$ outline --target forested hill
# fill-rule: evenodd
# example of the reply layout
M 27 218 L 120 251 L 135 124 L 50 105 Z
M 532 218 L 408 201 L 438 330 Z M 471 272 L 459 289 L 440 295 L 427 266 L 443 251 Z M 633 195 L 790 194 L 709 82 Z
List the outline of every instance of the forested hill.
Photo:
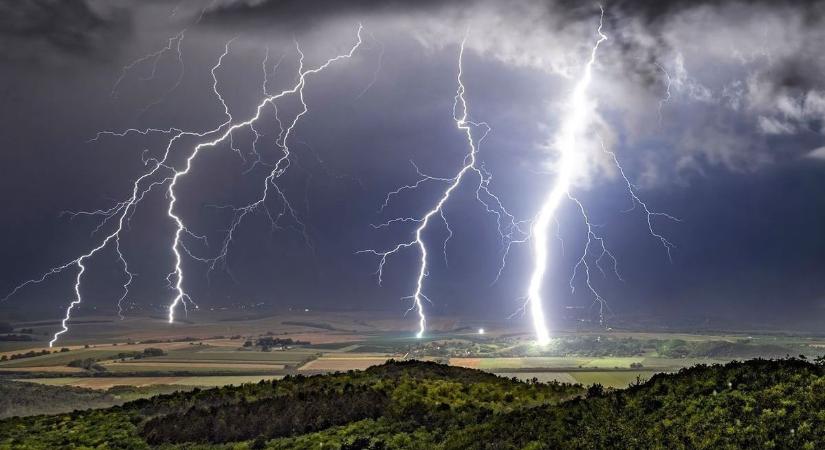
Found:
M 0 422 L 0 448 L 176 448 L 379 449 L 402 448 L 430 449 L 654 448 L 825 448 L 825 367 L 795 358 L 775 361 L 755 360 L 712 366 L 698 366 L 668 375 L 658 375 L 647 382 L 619 391 L 606 392 L 596 385 L 589 388 L 558 384 L 524 383 L 473 370 L 415 361 L 389 363 L 363 371 L 311 377 L 289 377 L 284 380 L 158 396 L 112 408 L 57 415 L 10 419 Z

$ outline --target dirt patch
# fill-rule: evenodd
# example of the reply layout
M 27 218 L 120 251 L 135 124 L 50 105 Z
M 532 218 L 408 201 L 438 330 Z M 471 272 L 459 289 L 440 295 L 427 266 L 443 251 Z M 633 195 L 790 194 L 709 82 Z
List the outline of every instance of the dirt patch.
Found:
M 103 364 L 107 367 L 115 367 L 123 369 L 127 369 L 131 367 L 154 368 L 169 370 L 186 370 L 190 368 L 223 369 L 255 369 L 280 370 L 284 368 L 283 364 L 245 363 L 228 362 L 222 363 L 199 362 L 163 361 L 157 361 L 149 362 L 145 360 L 137 360 L 134 362 L 118 362 Z

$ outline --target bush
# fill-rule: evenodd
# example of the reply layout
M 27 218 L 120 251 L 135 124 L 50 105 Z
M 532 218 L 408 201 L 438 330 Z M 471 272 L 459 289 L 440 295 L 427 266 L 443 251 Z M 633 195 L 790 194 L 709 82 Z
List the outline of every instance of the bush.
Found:
M 30 351 L 25 353 L 13 354 L 9 359 L 13 360 L 32 357 L 41 356 L 50 354 L 51 353 L 47 350 L 42 350 L 38 352 L 36 351 Z
M 94 358 L 86 358 L 70 361 L 67 365 L 68 367 L 81 368 L 88 371 L 97 372 L 105 372 L 106 368 L 99 364 L 97 362 Z
M 586 394 L 587 398 L 592 398 L 604 396 L 605 392 L 604 388 L 601 384 L 595 383 L 588 388 Z
M 156 348 L 148 347 L 143 350 L 143 357 L 150 357 L 165 356 L 166 352 L 160 348 Z

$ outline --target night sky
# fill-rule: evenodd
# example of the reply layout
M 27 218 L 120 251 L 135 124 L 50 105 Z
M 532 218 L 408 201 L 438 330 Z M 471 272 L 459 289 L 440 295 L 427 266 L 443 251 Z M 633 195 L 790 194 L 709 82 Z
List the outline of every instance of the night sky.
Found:
M 444 189 L 434 182 L 397 196 L 383 212 L 378 212 L 388 192 L 418 180 L 413 163 L 429 176 L 450 178 L 461 165 L 468 145 L 452 118 L 460 44 L 468 28 L 463 76 L 471 119 L 488 123 L 492 130 L 480 146 L 479 158 L 492 175 L 490 189 L 519 221 L 532 219 L 555 176 L 551 141 L 564 115 L 564 104 L 598 35 L 599 5 L 567 1 L 279 1 L 275 0 L 149 1 L 32 0 L 0 2 L 0 206 L 0 296 L 91 249 L 111 230 L 111 222 L 92 235 L 101 217 L 64 215 L 60 212 L 104 210 L 130 196 L 132 183 L 162 154 L 169 136 L 158 133 L 95 137 L 100 130 L 155 129 L 211 130 L 226 120 L 210 74 L 228 43 L 229 51 L 215 71 L 217 87 L 234 119 L 247 120 L 262 99 L 265 66 L 271 93 L 293 86 L 298 68 L 297 41 L 309 68 L 351 48 L 361 22 L 364 42 L 352 56 L 309 78 L 304 91 L 308 109 L 290 137 L 290 167 L 277 182 L 305 227 L 287 215 L 274 230 L 263 209 L 244 218 L 236 231 L 225 264 L 215 269 L 184 255 L 185 288 L 201 307 L 260 301 L 276 307 L 383 310 L 403 315 L 414 282 L 418 252 L 411 248 L 388 260 L 381 287 L 375 275 L 378 259 L 357 250 L 388 247 L 411 239 L 415 224 L 399 223 L 378 230 L 370 226 L 398 216 L 422 215 Z M 599 151 L 584 147 L 588 171 L 573 189 L 618 260 L 623 281 L 595 272 L 593 281 L 610 305 L 611 316 L 708 317 L 820 330 L 825 319 L 825 2 L 687 2 L 605 1 L 604 34 L 588 95 L 598 103 L 590 132 L 605 140 L 650 208 L 680 218 L 680 223 L 654 218 L 656 229 L 676 245 L 671 262 L 658 240 L 650 236 L 641 209 L 627 210 L 632 203 L 619 175 Z M 449 230 L 438 220 L 424 234 L 432 248 L 426 288 L 432 313 L 500 317 L 518 310 L 531 268 L 530 244 L 513 245 L 500 279 L 494 284 L 504 248 L 493 216 L 485 212 L 469 183 L 456 190 L 444 209 L 454 236 L 447 243 L 447 262 L 439 252 Z M 234 150 L 226 143 L 203 151 L 177 185 L 177 211 L 192 232 L 208 237 L 208 242 L 184 236 L 185 247 L 196 256 L 211 257 L 219 250 L 233 215 L 224 205 L 244 205 L 258 198 L 270 169 L 253 163 L 251 131 L 233 134 Z M 135 274 L 128 303 L 161 308 L 174 296 L 165 277 L 174 268 L 170 247 L 175 225 L 166 217 L 165 185 L 146 194 L 121 238 L 121 248 Z M 573 205 L 564 204 L 557 214 L 565 251 L 555 240 L 544 288 L 551 320 L 566 305 L 591 306 L 592 300 L 577 277 L 575 295 L 567 284 L 586 235 Z M 124 276 L 112 245 L 87 262 L 81 309 L 114 314 Z M 4 301 L 0 310 L 57 319 L 73 297 L 73 267 Z M 272 163 L 283 154 L 275 145 L 277 126 L 271 113 L 260 122 L 262 162 Z M 179 169 L 199 140 L 186 137 L 173 147 L 169 163 Z M 292 120 L 300 105 L 293 96 L 278 105 L 281 120 Z M 282 204 L 273 197 L 268 208 L 277 214 Z

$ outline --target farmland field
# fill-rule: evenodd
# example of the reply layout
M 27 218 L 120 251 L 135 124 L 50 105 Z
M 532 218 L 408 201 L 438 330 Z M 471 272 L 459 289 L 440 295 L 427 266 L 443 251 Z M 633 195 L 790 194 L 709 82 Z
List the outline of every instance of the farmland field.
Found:
M 530 372 L 508 373 L 498 373 L 502 376 L 515 377 L 522 380 L 530 380 L 534 378 L 543 383 L 556 381 L 562 383 L 578 383 L 584 385 L 590 385 L 596 383 L 600 384 L 606 387 L 619 388 L 625 388 L 630 384 L 637 381 L 637 376 L 642 382 L 658 372 L 648 371 L 603 371 L 557 372 Z
M 19 380 L 23 381 L 57 386 L 66 385 L 96 389 L 106 389 L 116 386 L 129 386 L 142 387 L 164 385 L 171 385 L 185 387 L 211 387 L 229 385 L 238 385 L 246 383 L 256 383 L 263 380 L 270 380 L 283 378 L 278 375 L 241 375 L 237 376 L 199 376 L 177 377 L 104 377 L 93 378 L 85 377 L 39 378 Z
M 529 333 L 509 323 L 485 323 L 486 335 L 476 333 L 477 327 L 449 319 L 435 319 L 429 336 L 419 340 L 406 330 L 408 321 L 378 316 L 371 320 L 358 313 L 295 313 L 228 318 L 213 312 L 193 322 L 170 324 L 156 318 L 128 318 L 121 322 L 94 318 L 78 321 L 53 350 L 46 347 L 44 341 L 58 322 L 33 322 L 16 325 L 33 329 L 33 342 L 0 342 L 0 376 L 46 384 L 84 386 L 102 389 L 118 385 L 149 386 L 160 384 L 178 386 L 216 386 L 228 383 L 254 382 L 294 374 L 307 374 L 363 369 L 393 359 L 427 359 L 483 370 L 506 377 L 621 387 L 659 372 L 670 372 L 699 363 L 712 364 L 736 358 L 738 354 L 818 354 L 825 345 L 825 337 L 732 333 L 678 333 L 598 330 L 558 332 L 549 346 L 539 347 L 532 342 Z M 41 356 L 20 355 L 45 350 L 52 352 Z
M 544 368 L 627 368 L 633 363 L 641 363 L 645 358 L 641 357 L 630 357 L 626 358 L 620 357 L 591 358 L 579 357 L 532 357 L 498 358 L 450 358 L 450 364 L 453 365 L 480 369 L 484 370 L 507 369 Z
M 197 372 L 270 372 L 284 369 L 285 365 L 273 364 L 255 364 L 232 362 L 220 363 L 188 362 L 184 361 L 176 362 L 147 362 L 141 361 L 136 363 L 128 362 L 124 363 L 116 362 L 102 364 L 107 370 L 115 373 L 122 372 L 132 373 L 139 372 L 167 371 L 172 372 L 176 371 Z
M 69 374 L 74 373 L 79 373 L 83 372 L 83 369 L 74 367 L 70 367 L 59 365 L 53 365 L 49 366 L 34 366 L 12 367 L 0 367 L 0 374 L 4 373 L 16 373 L 20 372 L 41 373 L 65 373 Z
M 649 371 L 593 371 L 591 372 L 574 372 L 570 374 L 579 383 L 586 385 L 597 383 L 601 384 L 607 387 L 624 388 L 638 379 L 642 381 L 648 379 L 657 372 Z

